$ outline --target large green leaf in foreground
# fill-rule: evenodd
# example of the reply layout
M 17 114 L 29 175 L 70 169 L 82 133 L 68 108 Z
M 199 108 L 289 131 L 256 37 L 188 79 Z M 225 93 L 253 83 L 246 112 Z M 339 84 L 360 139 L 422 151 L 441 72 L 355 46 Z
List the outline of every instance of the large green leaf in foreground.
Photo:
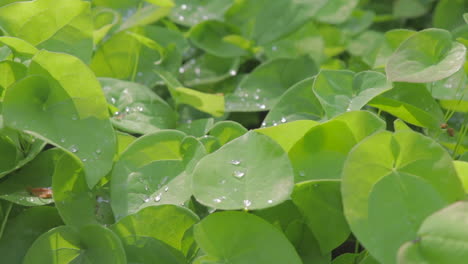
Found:
M 186 232 L 198 221 L 198 217 L 188 209 L 172 205 L 163 205 L 159 206 L 153 206 L 147 207 L 134 214 L 124 217 L 110 228 L 122 239 L 125 246 L 130 246 L 135 244 L 134 238 L 138 242 L 138 238 L 147 237 L 154 238 L 167 246 L 164 249 L 162 246 L 156 254 L 163 254 L 169 247 L 178 251 L 182 251 L 184 247 Z
M 251 131 L 225 145 L 218 150 L 202 158 L 195 169 L 192 178 L 193 193 L 196 199 L 205 205 L 221 209 L 257 209 L 270 207 L 287 199 L 293 189 L 293 171 L 286 153 L 280 146 L 267 136 Z
M 398 264 L 425 264 L 448 263 L 458 264 L 465 263 L 468 256 L 468 234 L 467 230 L 468 212 L 468 203 L 464 201 L 455 203 L 435 213 L 427 218 L 422 224 L 413 240 L 406 243 L 401 247 L 398 256 Z
M 144 207 L 163 204 L 181 204 L 190 198 L 191 194 L 190 182 L 187 178 L 187 174 L 185 170 L 190 171 L 198 159 L 204 152 L 203 147 L 197 140 L 192 137 L 187 137 L 187 142 L 184 138 L 185 134 L 179 131 L 173 130 L 164 130 L 141 137 L 128 147 L 116 163 L 113 170 L 111 186 L 112 207 L 117 220 Z
M 119 238 L 113 232 L 106 228 L 98 225 L 90 225 L 77 230 L 71 227 L 65 226 L 61 226 L 50 230 L 39 237 L 28 250 L 23 262 L 25 264 L 53 264 L 104 263 L 123 264 L 127 263 L 125 257 L 125 253 Z
M 439 80 L 448 77 L 456 72 L 464 65 L 466 52 L 466 47 L 460 43 L 452 41 L 452 35 L 446 30 L 430 28 L 419 32 L 413 35 L 403 42 L 393 55 L 389 59 L 386 68 L 386 72 L 388 77 L 391 81 L 408 82 L 425 83 Z
M 72 21 L 76 17 L 89 7 L 89 3 L 79 0 L 58 1 L 50 0 L 37 0 L 35 1 L 26 1 L 4 6 L 0 8 L 0 26 L 4 32 L 8 35 L 21 38 L 35 45 L 36 45 L 50 38 L 58 31 Z
M 23 79 L 11 86 L 5 95 L 3 109 L 4 121 L 6 125 L 34 135 L 71 153 L 80 158 L 84 166 L 88 185 L 92 187 L 110 170 L 116 148 L 115 135 L 108 116 L 107 105 L 100 85 L 96 78 L 89 68 L 77 58 L 67 54 L 42 51 L 34 55 L 28 72 L 30 76 Z
M 385 131 L 374 134 L 356 146 L 350 153 L 343 170 L 342 192 L 345 216 L 353 232 L 359 240 L 374 257 L 384 264 L 392 264 L 396 262 L 397 251 L 401 244 L 416 237 L 416 233 L 423 220 L 432 213 L 455 201 L 463 198 L 464 192 L 462 185 L 456 174 L 451 158 L 439 144 L 420 134 L 407 130 L 402 130 L 394 134 Z
M 21 263 L 23 257 L 35 239 L 45 232 L 52 228 L 62 224 L 62 221 L 56 209 L 52 207 L 34 207 L 26 210 L 14 217 L 8 219 L 4 232 L 0 239 L 0 253 L 2 256 L 2 263 Z
M 195 226 L 194 231 L 196 241 L 207 255 L 203 257 L 201 263 L 223 263 L 242 264 L 246 263 L 267 264 L 298 264 L 302 263 L 294 248 L 283 234 L 276 228 L 260 218 L 256 216 L 242 212 L 221 212 L 209 216 Z

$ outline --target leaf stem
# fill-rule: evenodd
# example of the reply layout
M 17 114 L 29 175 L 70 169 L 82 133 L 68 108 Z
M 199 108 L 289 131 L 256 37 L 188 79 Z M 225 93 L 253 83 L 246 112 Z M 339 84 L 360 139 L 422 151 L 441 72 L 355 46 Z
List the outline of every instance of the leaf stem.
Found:
M 4 215 L 4 220 L 3 218 L 2 224 L 0 228 L 0 239 L 2 238 L 4 229 L 8 220 L 9 215 L 11 211 L 13 204 L 14 203 L 8 202 L 8 206 L 6 210 L 6 213 Z

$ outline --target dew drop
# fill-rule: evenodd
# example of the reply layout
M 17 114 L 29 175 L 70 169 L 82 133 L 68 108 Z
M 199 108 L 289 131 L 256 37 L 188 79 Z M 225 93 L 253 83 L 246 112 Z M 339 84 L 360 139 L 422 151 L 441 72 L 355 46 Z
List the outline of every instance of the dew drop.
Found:
M 140 77 L 144 75 L 143 74 L 142 72 L 138 72 L 137 75 L 138 76 Z
M 278 123 L 274 121 L 272 125 L 275 126 L 279 125 L 278 124 Z
M 166 192 L 170 189 L 169 188 L 167 185 L 164 189 L 164 192 Z
M 79 152 L 77 151 L 79 150 L 77 146 L 73 145 L 72 147 L 71 145 L 70 151 L 73 153 Z
M 61 143 L 64 143 L 65 141 L 64 137 L 63 139 L 62 137 L 60 140 Z
M 216 198 L 212 200 L 216 203 L 220 203 L 223 201 L 221 199 L 217 198 Z
M 271 47 L 272 51 L 277 51 L 278 47 L 277 49 L 277 46 L 273 46 Z
M 86 162 L 87 160 L 88 159 L 84 158 L 83 157 L 82 162 Z
M 155 202 L 159 202 L 161 199 L 161 194 L 158 194 L 154 199 Z
M 233 176 L 239 179 L 243 178 L 245 176 L 245 172 L 239 171 L 234 171 L 233 174 Z
M 234 70 L 230 70 L 229 74 L 232 76 L 234 76 L 238 73 Z
M 252 203 L 250 200 L 244 200 L 243 203 L 245 207 L 246 208 L 250 207 Z
M 345 110 L 348 112 L 352 111 L 351 110 L 351 108 L 349 107 Z
M 305 172 L 303 171 L 299 171 L 299 176 L 304 177 L 305 177 Z
M 120 114 L 120 112 L 116 111 L 115 113 L 114 111 L 114 116 L 119 116 Z
M 99 155 L 100 154 L 102 153 L 102 150 L 100 149 L 98 149 L 94 152 Z
M 261 104 L 260 106 L 259 104 L 260 109 L 266 109 L 266 105 L 265 104 Z
M 149 186 L 147 185 L 144 186 L 145 191 L 149 191 Z
M 287 121 L 285 117 L 282 117 L 280 121 L 282 122 L 280 123 L 285 123 Z
M 199 76 L 201 73 L 201 69 L 197 67 L 197 68 L 194 69 L 195 74 Z
M 184 19 L 184 16 L 180 16 L 177 18 L 181 21 L 184 21 L 185 17 Z
M 181 4 L 181 9 L 184 10 L 185 10 L 189 7 L 185 4 L 183 4 L 182 6 Z
M 137 111 L 141 112 L 145 110 L 144 109 L 142 106 L 138 106 L 136 107 Z
M 208 16 L 204 15 L 202 17 L 203 20 L 208 20 Z
M 111 97 L 111 103 L 114 104 L 116 103 L 116 99 L 113 97 Z
M 266 122 L 262 122 L 261 125 L 261 127 L 265 127 L 266 126 Z
M 239 160 L 233 160 L 230 162 L 232 165 L 236 165 L 236 166 L 241 164 L 241 161 Z
M 260 96 L 256 94 L 254 94 L 254 98 L 255 100 L 259 100 L 260 98 Z
M 182 67 L 179 68 L 179 73 L 181 73 L 181 74 L 185 72 L 185 69 Z
M 273 200 L 268 200 L 267 202 L 268 204 L 272 204 L 273 202 Z
M 147 196 L 144 200 L 145 203 L 149 202 L 151 199 L 148 197 Z
M 72 120 L 76 121 L 78 118 L 76 115 L 73 115 L 72 118 Z
M 220 184 L 225 184 L 226 182 L 226 180 L 224 179 L 220 181 Z

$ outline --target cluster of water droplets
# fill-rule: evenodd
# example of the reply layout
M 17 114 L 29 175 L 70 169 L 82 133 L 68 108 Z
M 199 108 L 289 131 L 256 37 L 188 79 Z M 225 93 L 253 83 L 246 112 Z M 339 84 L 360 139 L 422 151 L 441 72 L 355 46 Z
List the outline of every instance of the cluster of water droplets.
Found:
M 183 4 L 174 9 L 173 14 L 174 18 L 175 16 L 176 22 L 183 24 L 188 24 L 192 25 L 197 24 L 203 21 L 215 18 L 215 15 L 208 13 L 203 6 L 192 6 L 187 4 Z
M 234 93 L 234 95 L 238 98 L 239 102 L 236 102 L 234 106 L 230 106 L 230 104 L 229 104 L 225 107 L 229 110 L 236 110 L 236 108 L 246 108 L 254 107 L 261 110 L 266 110 L 267 108 L 266 102 L 268 100 L 260 94 L 263 92 L 259 89 L 257 89 L 253 92 L 244 89 L 240 87 L 238 87 Z
M 275 121 L 275 120 L 268 122 L 264 121 L 261 123 L 261 127 L 274 126 L 279 126 L 277 125 L 282 124 L 287 122 L 289 121 L 285 118 L 287 117 L 281 117 L 279 121 Z

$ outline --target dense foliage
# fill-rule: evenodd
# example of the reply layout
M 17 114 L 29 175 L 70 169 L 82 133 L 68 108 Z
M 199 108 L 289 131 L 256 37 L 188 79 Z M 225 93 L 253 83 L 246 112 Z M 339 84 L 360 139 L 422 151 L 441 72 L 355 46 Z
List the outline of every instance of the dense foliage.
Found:
M 144 264 L 228 264 L 464 264 L 468 258 L 468 201 L 464 201 L 468 187 L 468 66 L 466 62 L 468 39 L 468 0 L 220 0 L 2 0 L 0 10 L 0 262 L 10 264 L 121 263 Z

